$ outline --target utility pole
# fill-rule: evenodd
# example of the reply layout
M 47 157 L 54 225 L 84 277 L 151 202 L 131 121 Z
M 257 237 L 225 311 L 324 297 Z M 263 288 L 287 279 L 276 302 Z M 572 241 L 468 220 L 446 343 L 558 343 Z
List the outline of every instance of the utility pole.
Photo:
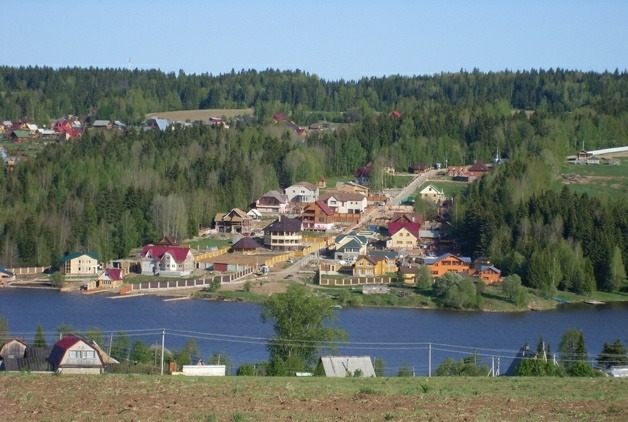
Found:
M 110 333 L 110 339 L 108 349 L 108 353 L 110 357 L 111 355 L 112 344 L 113 338 L 113 333 L 114 332 Z
M 164 359 L 165 339 L 165 329 L 162 329 L 162 334 L 161 353 L 161 371 L 160 373 L 163 377 L 164 373 Z
M 491 377 L 495 377 L 495 357 L 492 357 L 491 360 L 491 367 L 490 374 L 493 376 Z
M 500 357 L 498 357 L 497 360 L 497 376 L 500 376 Z
M 431 343 L 428 343 L 428 377 L 431 377 L 432 367 L 432 347 Z

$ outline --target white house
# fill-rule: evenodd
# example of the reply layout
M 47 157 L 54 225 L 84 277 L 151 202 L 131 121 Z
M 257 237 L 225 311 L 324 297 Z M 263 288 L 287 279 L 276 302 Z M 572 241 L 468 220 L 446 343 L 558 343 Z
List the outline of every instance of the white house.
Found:
M 446 199 L 443 191 L 434 186 L 430 184 L 421 190 L 420 194 L 423 199 L 430 200 L 436 202 L 442 201 L 442 200 Z
M 166 245 L 151 245 L 144 246 L 140 256 L 142 258 L 141 265 L 142 274 L 182 277 L 190 275 L 194 268 L 194 260 L 190 248 Z
M 367 197 L 358 193 L 342 191 L 331 191 L 322 196 L 321 200 L 325 202 L 329 208 L 331 208 L 336 214 L 361 214 L 365 212 L 368 204 Z
M 287 195 L 289 202 L 294 202 L 313 203 L 318 199 L 319 195 L 319 187 L 311 183 L 302 181 L 291 186 L 285 189 L 285 194 Z

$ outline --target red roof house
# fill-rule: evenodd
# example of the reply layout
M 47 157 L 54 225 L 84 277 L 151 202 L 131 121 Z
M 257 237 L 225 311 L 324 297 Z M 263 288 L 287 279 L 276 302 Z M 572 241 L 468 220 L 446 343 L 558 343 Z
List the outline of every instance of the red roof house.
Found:
M 104 369 L 104 362 L 100 352 L 94 342 L 72 334 L 68 334 L 56 342 L 47 360 L 52 370 L 57 372 L 70 373 L 102 373 Z
M 142 269 L 142 274 L 147 274 L 182 277 L 190 275 L 194 267 L 194 260 L 190 248 L 165 245 L 157 245 L 149 244 L 143 248 L 140 254 L 142 261 L 141 265 Z

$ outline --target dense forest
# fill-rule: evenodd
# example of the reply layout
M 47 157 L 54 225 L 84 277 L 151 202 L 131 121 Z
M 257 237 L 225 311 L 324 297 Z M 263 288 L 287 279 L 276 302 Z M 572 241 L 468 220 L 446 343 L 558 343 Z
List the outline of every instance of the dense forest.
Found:
M 198 126 L 160 133 L 131 130 L 114 136 L 87 130 L 80 140 L 49 145 L 37 158 L 21 162 L 12 172 L 0 171 L 0 262 L 8 266 L 54 263 L 64 252 L 81 249 L 97 250 L 105 260 L 126 255 L 130 249 L 167 233 L 184 237 L 195 234 L 199 226 L 209 226 L 215 213 L 235 206 L 246 207 L 265 191 L 286 186 L 297 181 L 352 174 L 357 168 L 373 161 L 375 174 L 389 164 L 402 171 L 417 162 L 458 165 L 490 160 L 497 151 L 511 162 L 474 186 L 459 202 L 456 224 L 467 253 L 487 255 L 508 272 L 519 272 L 531 286 L 536 283 L 530 262 L 551 256 L 543 251 L 569 253 L 583 257 L 580 273 L 585 281 L 576 283 L 565 267 L 554 286 L 580 290 L 606 287 L 612 255 L 626 261 L 626 202 L 621 198 L 614 202 L 554 190 L 557 165 L 584 143 L 588 149 L 625 145 L 628 138 L 628 74 L 624 72 L 581 72 L 558 69 L 487 73 L 461 71 L 430 76 L 365 78 L 355 81 L 326 81 L 302 71 L 246 70 L 214 76 L 165 73 L 157 70 L 20 68 L 0 67 L 0 119 L 25 119 L 42 125 L 67 114 L 83 115 L 98 108 L 98 119 L 116 118 L 135 126 L 143 121 L 145 113 L 181 109 L 254 107 L 255 121 L 251 125 L 233 121 L 229 130 Z M 325 120 L 337 123 L 337 130 L 296 138 L 287 130 L 279 137 L 271 116 L 279 111 L 301 125 Z M 378 178 L 374 178 L 372 188 L 380 189 Z M 400 117 L 391 116 L 391 110 L 401 111 Z M 543 268 L 564 258 L 557 256 Z

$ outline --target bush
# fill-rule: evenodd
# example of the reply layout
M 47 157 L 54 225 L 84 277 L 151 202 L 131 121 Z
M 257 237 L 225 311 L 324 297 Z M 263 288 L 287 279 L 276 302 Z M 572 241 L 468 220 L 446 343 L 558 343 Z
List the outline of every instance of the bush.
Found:
M 413 376 L 412 369 L 409 365 L 405 365 L 401 366 L 397 374 L 398 377 L 411 377 Z
M 53 273 L 51 277 L 50 278 L 50 282 L 53 287 L 61 289 L 61 288 L 65 287 L 66 283 L 65 275 L 58 271 L 54 273 Z
M 252 364 L 247 363 L 240 365 L 237 370 L 236 373 L 237 376 L 255 376 L 256 374 L 256 370 L 254 365 Z

